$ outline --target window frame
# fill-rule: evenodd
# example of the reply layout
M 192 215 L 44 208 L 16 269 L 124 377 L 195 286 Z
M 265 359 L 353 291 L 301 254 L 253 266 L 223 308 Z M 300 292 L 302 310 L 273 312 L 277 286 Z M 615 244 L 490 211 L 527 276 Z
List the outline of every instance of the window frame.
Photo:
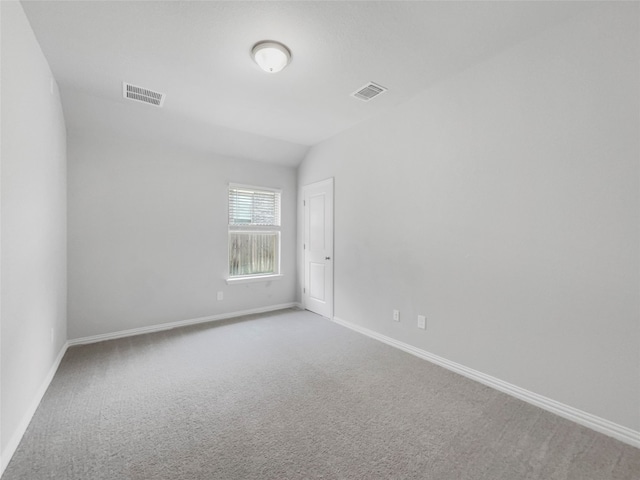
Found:
M 227 191 L 227 214 L 228 218 L 227 223 L 227 275 L 226 280 L 227 284 L 250 283 L 277 280 L 283 277 L 281 270 L 281 256 L 282 200 L 282 189 L 268 187 L 234 183 L 229 183 Z M 276 242 L 274 263 L 275 267 L 274 272 L 258 274 L 231 275 L 231 239 L 233 233 L 260 234 L 275 234 Z M 263 225 L 250 223 L 244 224 L 231 224 L 231 191 L 235 189 L 241 189 L 254 192 L 266 192 L 278 195 L 277 209 L 278 207 L 277 217 L 278 225 Z

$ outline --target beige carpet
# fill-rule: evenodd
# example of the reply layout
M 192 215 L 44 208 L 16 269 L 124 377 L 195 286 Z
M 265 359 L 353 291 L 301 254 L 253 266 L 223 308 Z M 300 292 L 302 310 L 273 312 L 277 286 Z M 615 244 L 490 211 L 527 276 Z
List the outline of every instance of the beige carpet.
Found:
M 306 312 L 285 311 L 70 348 L 2 480 L 72 479 L 95 480 L 140 479 L 192 480 L 231 479 L 350 479 L 517 480 L 521 479 L 640 480 L 640 451 Z

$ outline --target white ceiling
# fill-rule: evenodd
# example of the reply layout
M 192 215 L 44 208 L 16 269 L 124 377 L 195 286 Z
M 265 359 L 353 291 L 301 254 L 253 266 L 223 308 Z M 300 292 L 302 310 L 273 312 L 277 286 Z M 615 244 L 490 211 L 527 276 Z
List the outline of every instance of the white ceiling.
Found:
M 563 21 L 592 5 L 588 2 L 396 1 L 330 1 L 302 2 L 260 1 L 256 2 L 222 1 L 23 1 L 23 6 L 60 87 L 68 130 L 101 128 L 140 138 L 195 148 L 213 153 L 296 166 L 309 147 L 413 97 L 430 86 L 521 41 Z M 280 74 L 264 74 L 249 56 L 254 43 L 265 39 L 281 41 L 292 50 L 292 63 Z M 166 100 L 162 109 L 122 99 L 122 81 L 166 93 Z M 370 80 L 389 88 L 388 92 L 365 104 L 349 95 Z

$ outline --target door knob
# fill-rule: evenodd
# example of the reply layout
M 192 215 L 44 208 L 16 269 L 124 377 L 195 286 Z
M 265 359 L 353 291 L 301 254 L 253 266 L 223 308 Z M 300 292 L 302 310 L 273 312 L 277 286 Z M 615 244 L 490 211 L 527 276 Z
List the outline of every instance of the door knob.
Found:
M 326 259 L 324 260 L 329 260 L 332 258 L 328 256 L 324 258 Z

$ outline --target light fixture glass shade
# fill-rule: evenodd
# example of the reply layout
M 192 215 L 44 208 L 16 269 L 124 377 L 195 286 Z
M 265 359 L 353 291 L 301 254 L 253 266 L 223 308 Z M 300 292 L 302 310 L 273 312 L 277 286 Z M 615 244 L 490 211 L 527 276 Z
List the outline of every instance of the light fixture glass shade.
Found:
M 265 71 L 269 73 L 277 73 L 287 66 L 291 59 L 290 51 L 282 44 L 275 42 L 260 42 L 253 47 L 252 51 L 252 55 L 257 64 Z

